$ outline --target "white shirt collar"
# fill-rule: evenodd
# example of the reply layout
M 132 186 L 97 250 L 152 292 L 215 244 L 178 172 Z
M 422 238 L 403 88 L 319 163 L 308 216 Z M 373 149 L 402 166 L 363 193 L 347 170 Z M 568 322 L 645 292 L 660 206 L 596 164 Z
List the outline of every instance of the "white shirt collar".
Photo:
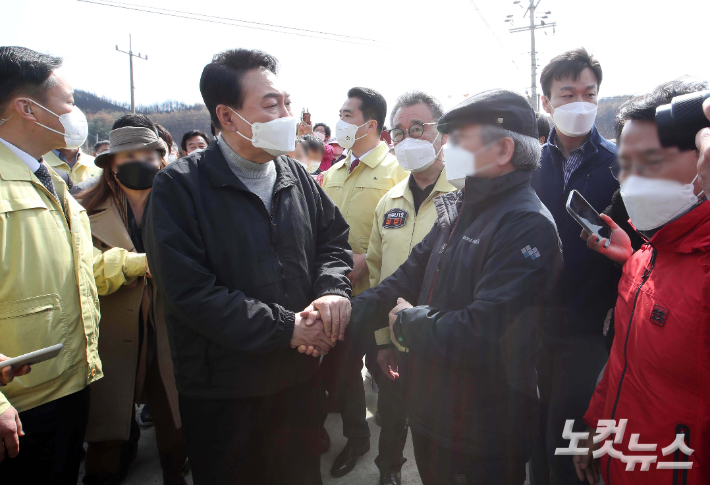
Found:
M 40 166 L 40 162 L 30 155 L 0 137 L 0 142 L 6 146 L 9 149 L 19 158 L 26 164 L 32 173 L 34 173 L 38 170 Z
M 361 161 L 371 152 L 380 145 L 376 145 L 375 147 L 365 153 L 361 156 L 360 157 L 356 157 L 352 151 L 352 149 L 350 153 L 350 164 L 356 158 Z

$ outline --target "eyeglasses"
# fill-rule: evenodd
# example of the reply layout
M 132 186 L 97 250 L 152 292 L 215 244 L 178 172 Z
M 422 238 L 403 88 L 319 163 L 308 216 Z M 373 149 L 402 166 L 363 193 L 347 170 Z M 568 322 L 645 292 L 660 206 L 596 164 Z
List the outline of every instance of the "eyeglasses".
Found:
M 396 128 L 390 130 L 390 133 L 393 143 L 399 143 L 405 138 L 405 134 L 408 133 L 409 137 L 418 139 L 422 136 L 424 132 L 425 126 L 430 125 L 436 125 L 436 122 L 432 122 L 428 123 L 416 123 L 409 127 L 406 133 L 404 129 Z

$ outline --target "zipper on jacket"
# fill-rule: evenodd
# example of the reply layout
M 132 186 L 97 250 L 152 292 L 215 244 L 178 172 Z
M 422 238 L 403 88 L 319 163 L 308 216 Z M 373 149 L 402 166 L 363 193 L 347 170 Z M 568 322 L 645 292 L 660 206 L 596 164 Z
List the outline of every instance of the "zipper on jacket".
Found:
M 430 305 L 436 280 L 441 267 L 442 259 L 443 261 L 444 254 L 449 242 L 454 234 L 459 222 L 461 218 L 461 214 L 463 211 L 463 205 L 462 210 L 458 215 L 457 219 L 446 242 L 443 245 L 439 251 L 439 260 L 437 263 L 437 268 L 433 277 L 429 292 L 427 301 L 427 305 Z
M 610 419 L 614 419 L 615 414 L 619 401 L 623 383 L 628 366 L 627 355 L 627 349 L 628 341 L 631 331 L 635 313 L 638 298 L 642 288 L 649 278 L 654 268 L 657 254 L 656 248 L 649 243 L 648 243 L 651 247 L 652 253 L 650 261 L 643 274 L 642 279 L 638 286 L 635 294 L 627 331 L 625 339 L 623 352 L 624 358 L 624 367 L 618 385 L 617 392 Z M 611 456 L 607 463 L 607 485 L 611 485 L 610 472 Z
M 673 485 L 687 485 L 687 476 L 688 470 L 686 469 L 682 470 L 674 469 L 673 476 Z M 690 447 L 690 430 L 688 426 L 683 424 L 678 424 L 675 430 L 675 435 L 681 434 L 685 435 L 684 441 L 687 446 Z M 687 462 L 690 457 L 678 449 L 674 453 L 674 463 Z

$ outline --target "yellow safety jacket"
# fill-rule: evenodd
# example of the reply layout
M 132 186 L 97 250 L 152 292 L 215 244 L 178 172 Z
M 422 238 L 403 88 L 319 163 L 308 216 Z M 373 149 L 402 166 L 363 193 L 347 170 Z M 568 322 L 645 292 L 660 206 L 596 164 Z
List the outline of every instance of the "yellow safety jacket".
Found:
M 44 155 L 45 162 L 55 170 L 62 170 L 68 173 L 73 184 L 76 184 L 90 178 L 101 175 L 102 170 L 94 164 L 94 157 L 85 153 L 79 152 L 77 159 L 72 168 L 63 161 L 52 151 Z
M 325 173 L 323 188 L 339 208 L 350 228 L 349 243 L 354 253 L 367 254 L 375 209 L 381 198 L 398 183 L 407 177 L 408 172 L 401 167 L 394 156 L 390 154 L 386 143 L 382 142 L 364 157 L 350 174 L 351 153 Z M 367 274 L 354 285 L 352 295 L 355 296 L 370 287 L 370 281 Z
M 103 253 L 93 246 L 89 220 L 83 207 L 72 198 L 65 183 L 49 169 L 60 203 L 44 186 L 23 161 L 4 145 L 0 143 L 0 353 L 13 357 L 61 343 L 65 346 L 56 358 L 32 366 L 31 374 L 16 378 L 6 386 L 0 388 L 0 415 L 12 405 L 21 412 L 76 392 L 102 377 L 101 361 L 98 354 L 99 294 L 108 294 L 135 280 L 141 270 L 145 273 L 145 259 L 119 248 Z
M 421 204 L 418 212 L 415 212 L 413 195 L 409 185 L 409 177 L 398 184 L 385 194 L 376 207 L 366 260 L 368 265 L 371 287 L 377 286 L 380 282 L 394 273 L 409 256 L 412 250 L 431 230 L 437 218 L 434 198 L 445 193 L 457 190 L 447 181 L 445 167 L 441 173 L 431 193 Z M 402 351 L 403 347 L 390 340 L 389 326 L 375 332 L 377 344 L 382 345 L 393 343 Z

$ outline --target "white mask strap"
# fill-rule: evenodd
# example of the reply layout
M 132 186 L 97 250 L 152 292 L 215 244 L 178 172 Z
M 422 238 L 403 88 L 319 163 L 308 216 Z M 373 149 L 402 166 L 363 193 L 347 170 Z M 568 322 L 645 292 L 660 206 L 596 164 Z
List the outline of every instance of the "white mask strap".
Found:
M 33 103 L 42 108 L 48 112 L 52 114 L 56 117 L 59 118 L 60 116 L 55 113 L 42 105 L 38 103 L 30 98 L 25 98 L 27 101 Z
M 699 174 L 696 174 L 695 178 L 693 180 L 690 184 L 691 186 L 695 183 L 699 176 Z M 697 197 L 699 197 L 704 194 L 704 190 L 701 190 L 699 194 L 697 194 Z
M 251 127 L 251 126 L 254 126 L 250 123 L 238 113 L 235 111 L 230 107 L 228 107 L 232 112 L 238 116 Z M 243 137 L 244 139 L 248 141 L 252 141 L 251 139 L 247 137 L 237 130 L 236 133 Z

